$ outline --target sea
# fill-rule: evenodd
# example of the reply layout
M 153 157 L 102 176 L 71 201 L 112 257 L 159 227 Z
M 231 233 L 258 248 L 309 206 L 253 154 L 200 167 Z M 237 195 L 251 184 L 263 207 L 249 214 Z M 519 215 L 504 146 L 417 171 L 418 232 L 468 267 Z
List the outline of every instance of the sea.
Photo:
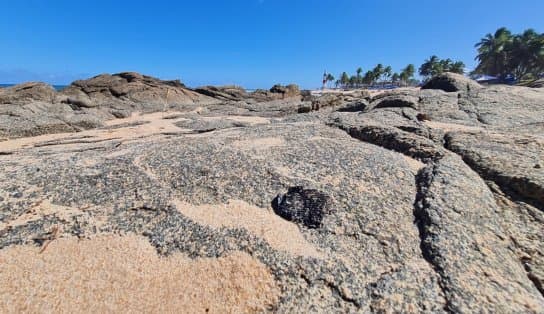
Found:
M 52 85 L 54 89 L 57 89 L 55 90 L 59 91 L 67 87 L 69 85 Z M 10 87 L 18 84 L 0 84 L 0 88 L 3 88 Z

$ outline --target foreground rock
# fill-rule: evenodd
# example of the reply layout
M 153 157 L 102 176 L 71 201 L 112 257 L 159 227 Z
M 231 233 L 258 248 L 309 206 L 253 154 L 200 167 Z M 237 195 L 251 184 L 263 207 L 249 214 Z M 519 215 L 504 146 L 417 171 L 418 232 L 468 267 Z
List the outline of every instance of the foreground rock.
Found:
M 478 313 L 482 312 L 541 313 L 544 306 L 544 220 L 542 167 L 543 163 L 544 91 L 519 87 L 488 87 L 470 93 L 435 90 L 399 90 L 380 95 L 326 96 L 342 102 L 300 114 L 298 108 L 321 98 L 257 101 L 241 91 L 218 88 L 214 92 L 220 103 L 199 105 L 199 110 L 180 108 L 105 122 L 102 128 L 73 133 L 0 141 L 0 256 L 2 285 L 0 289 L 0 308 L 24 309 L 85 307 L 100 312 L 106 298 L 115 307 L 106 310 L 138 309 L 173 311 L 182 308 L 205 312 L 366 312 Z M 76 291 L 77 299 L 70 294 L 60 298 L 64 291 Z M 50 290 L 36 290 L 46 280 Z

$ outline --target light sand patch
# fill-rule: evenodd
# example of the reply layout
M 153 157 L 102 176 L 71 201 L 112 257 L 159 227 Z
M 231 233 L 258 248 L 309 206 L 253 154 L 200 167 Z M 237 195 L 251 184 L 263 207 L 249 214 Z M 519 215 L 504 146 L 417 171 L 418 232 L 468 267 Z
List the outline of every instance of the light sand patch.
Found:
M 321 182 L 321 183 L 333 185 L 331 186 L 340 186 L 344 178 L 340 176 L 336 175 L 329 175 L 322 177 Z
M 404 159 L 408 165 L 412 173 L 416 174 L 422 169 L 425 167 L 425 164 L 415 159 L 405 155 L 402 155 Z
M 320 140 L 329 141 L 333 141 L 336 139 L 326 137 L 318 136 L 314 136 L 307 139 L 310 141 L 322 141 Z
M 53 141 L 60 141 L 59 145 L 54 146 L 66 146 L 70 145 L 70 147 L 79 146 L 92 143 L 98 141 L 102 141 L 106 142 L 111 140 L 124 141 L 166 133 L 172 133 L 185 131 L 190 132 L 191 130 L 181 129 L 174 124 L 176 120 L 164 120 L 163 117 L 172 112 L 157 112 L 155 113 L 140 115 L 139 113 L 135 113 L 131 116 L 127 118 L 111 120 L 105 122 L 105 126 L 113 126 L 141 122 L 145 123 L 138 125 L 129 125 L 115 129 L 94 129 L 78 132 L 80 133 L 61 133 L 14 139 L 0 142 L 0 152 L 10 152 L 40 144 Z
M 202 205 L 198 206 L 192 205 L 184 202 L 176 201 L 175 204 L 177 208 L 182 214 L 199 223 L 214 228 L 244 228 L 254 235 L 262 238 L 268 242 L 271 246 L 278 250 L 285 251 L 293 255 L 319 258 L 321 255 L 313 245 L 307 242 L 296 225 L 285 220 L 273 213 L 271 209 L 266 209 L 257 207 L 240 200 L 231 200 L 226 204 Z
M 428 127 L 443 130 L 447 132 L 452 131 L 470 131 L 474 132 L 483 131 L 484 129 L 480 127 L 470 126 L 458 124 L 433 121 L 424 121 L 424 122 Z
M 66 238 L 55 240 L 40 254 L 40 248 L 33 246 L 15 246 L 0 250 L 0 308 L 17 313 L 21 312 L 38 313 L 45 312 L 68 313 L 74 312 L 93 313 L 232 313 L 250 313 L 263 311 L 277 302 L 279 291 L 267 267 L 247 254 L 238 252 L 222 258 L 190 259 L 180 253 L 167 257 L 159 257 L 146 238 L 133 235 L 123 236 L 108 235 L 82 241 L 75 238 Z
M 65 139 L 67 140 L 71 140 L 78 137 L 74 136 L 74 133 L 58 133 L 54 134 L 49 134 L 31 137 L 20 138 L 14 139 L 9 139 L 0 143 L 0 152 L 9 152 L 14 151 L 21 148 L 31 146 L 36 143 L 46 142 L 49 141 Z
M 285 145 L 285 140 L 281 137 L 266 137 L 264 138 L 257 138 L 246 140 L 236 141 L 232 143 L 232 146 L 239 149 L 258 150 L 264 150 L 280 146 Z
M 236 122 L 247 123 L 251 125 L 262 124 L 268 124 L 270 123 L 270 119 L 262 117 L 254 116 L 239 116 L 231 115 L 233 116 L 228 115 L 230 116 L 219 116 L 205 117 L 201 117 L 202 120 L 207 121 L 228 120 L 234 121 Z
M 277 174 L 287 177 L 291 177 L 289 176 L 293 173 L 292 172 L 289 168 L 285 167 L 278 167 L 274 168 Z
M 146 114 L 141 114 L 137 112 L 126 118 L 109 120 L 105 122 L 105 126 L 120 126 L 119 128 L 107 129 L 95 129 L 87 130 L 76 133 L 60 133 L 13 139 L 0 142 L 0 152 L 7 153 L 53 141 L 57 141 L 60 143 L 50 147 L 60 146 L 64 147 L 68 146 L 73 147 L 77 147 L 102 141 L 106 142 L 114 140 L 123 142 L 161 134 L 176 133 L 185 132 L 189 134 L 193 130 L 180 128 L 174 124 L 181 119 L 163 119 L 173 114 L 183 114 L 180 112 L 169 111 L 171 112 L 158 112 Z M 261 117 L 245 116 L 222 116 L 218 117 L 201 117 L 204 121 L 219 120 L 223 119 L 246 123 L 251 125 L 262 124 L 270 124 L 270 119 Z

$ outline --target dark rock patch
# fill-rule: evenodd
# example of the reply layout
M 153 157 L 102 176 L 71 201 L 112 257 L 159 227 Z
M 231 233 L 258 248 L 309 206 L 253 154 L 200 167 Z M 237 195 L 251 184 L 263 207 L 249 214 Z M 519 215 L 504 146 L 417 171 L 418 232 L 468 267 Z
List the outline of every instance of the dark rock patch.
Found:
M 331 213 L 329 196 L 315 189 L 305 189 L 299 185 L 295 187 L 290 187 L 287 193 L 282 195 L 278 195 L 272 202 L 272 206 L 275 212 L 284 219 L 298 223 L 300 223 L 309 228 L 320 228 L 324 217 L 326 215 Z

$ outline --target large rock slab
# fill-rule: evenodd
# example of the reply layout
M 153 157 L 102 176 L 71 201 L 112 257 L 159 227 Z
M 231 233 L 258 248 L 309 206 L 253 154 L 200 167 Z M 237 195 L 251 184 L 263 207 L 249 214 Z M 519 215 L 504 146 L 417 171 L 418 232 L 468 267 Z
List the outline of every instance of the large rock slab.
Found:
M 75 236 L 86 238 L 105 233 L 130 232 L 147 237 L 161 254 L 185 253 L 193 257 L 215 258 L 239 251 L 252 255 L 272 273 L 281 292 L 279 301 L 273 305 L 279 311 L 311 310 L 316 311 L 376 311 L 392 308 L 399 310 L 441 311 L 445 303 L 436 273 L 420 254 L 418 228 L 413 224 L 412 205 L 416 191 L 413 169 L 402 155 L 353 139 L 344 132 L 318 123 L 278 123 L 242 128 L 222 129 L 211 133 L 160 136 L 129 142 L 116 146 L 102 142 L 42 146 L 14 153 L 19 157 L 4 156 L 1 163 L 2 233 L 0 248 L 35 244 L 35 238 L 51 239 Z M 272 211 L 272 200 L 296 185 L 323 193 L 331 209 L 322 218 L 321 225 L 311 228 L 284 220 Z M 29 208 L 37 212 L 38 216 L 26 214 Z M 42 156 L 39 161 L 31 162 L 35 155 Z
M 205 87 L 208 101 L 183 103 L 187 94 L 163 109 L 157 95 L 171 89 L 186 90 L 179 82 L 160 81 L 133 73 L 99 77 L 72 87 L 86 95 L 87 99 L 64 95 L 51 102 L 37 92 L 0 105 L 0 130 L 10 137 L 56 132 L 80 132 L 76 134 L 52 134 L 0 141 L 0 260 L 11 269 L 31 269 L 41 264 L 53 289 L 76 289 L 80 295 L 101 299 L 103 294 L 93 294 L 83 282 L 91 278 L 107 291 L 112 284 L 156 283 L 160 287 L 184 286 L 184 290 L 162 300 L 163 309 L 186 307 L 196 311 L 305 312 L 541 313 L 544 306 L 544 212 L 541 205 L 544 117 L 544 90 L 521 87 L 494 86 L 454 92 L 432 89 L 402 89 L 371 96 L 365 93 L 304 93 L 296 97 L 284 97 L 282 91 L 249 93 L 230 87 Z M 45 280 L 39 271 L 23 281 L 16 271 L 0 272 L 0 277 L 11 284 L 0 286 L 0 307 L 8 303 L 19 306 L 22 299 L 61 305 L 79 301 L 45 290 L 35 293 L 35 284 Z M 153 285 L 139 285 L 137 302 L 121 287 L 107 297 L 130 308 L 157 309 L 156 297 L 166 290 Z M 77 276 L 82 266 L 90 270 L 86 276 Z M 188 276 L 199 280 L 189 283 L 180 279 Z M 130 115 L 135 111 L 157 112 Z
M 183 84 L 178 81 L 166 81 L 132 72 L 112 74 L 103 74 L 87 80 L 75 81 L 68 87 L 61 92 L 71 100 L 89 103 L 98 106 L 127 106 L 130 104 L 136 104 L 140 110 L 147 111 L 156 111 L 167 108 L 172 105 L 183 105 L 199 103 L 212 103 L 217 102 L 212 98 L 187 89 Z

